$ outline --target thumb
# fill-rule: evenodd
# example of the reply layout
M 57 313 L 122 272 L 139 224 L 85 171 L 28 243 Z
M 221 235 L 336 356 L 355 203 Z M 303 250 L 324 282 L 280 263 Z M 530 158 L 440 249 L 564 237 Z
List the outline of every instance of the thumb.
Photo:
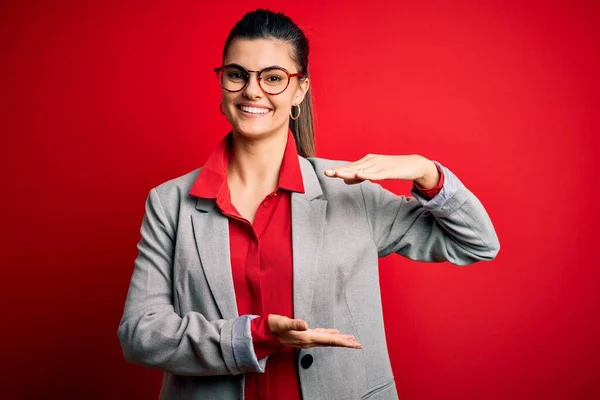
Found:
M 289 320 L 290 324 L 290 330 L 303 331 L 309 330 L 308 329 L 308 325 L 304 320 L 298 319 L 291 319 Z
M 298 319 L 291 319 L 284 316 L 271 314 L 269 317 L 269 324 L 273 332 L 280 333 L 293 330 L 304 331 L 308 329 L 308 324 L 304 320 Z

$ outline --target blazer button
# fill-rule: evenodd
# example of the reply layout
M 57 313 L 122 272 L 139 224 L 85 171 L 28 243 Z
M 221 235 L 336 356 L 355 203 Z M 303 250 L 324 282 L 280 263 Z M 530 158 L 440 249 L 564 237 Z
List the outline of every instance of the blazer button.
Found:
M 301 358 L 300 363 L 302 367 L 302 368 L 307 369 L 312 365 L 313 361 L 313 356 L 309 354 L 306 354 Z

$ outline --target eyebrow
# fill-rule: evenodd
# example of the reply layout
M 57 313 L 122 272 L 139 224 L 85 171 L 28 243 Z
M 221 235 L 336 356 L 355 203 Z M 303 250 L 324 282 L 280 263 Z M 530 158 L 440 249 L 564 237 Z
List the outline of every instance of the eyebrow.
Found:
M 250 70 L 236 63 L 232 63 L 224 65 L 224 67 L 235 67 L 246 70 L 247 71 L 253 71 L 255 70 Z M 271 68 L 281 68 L 286 70 L 287 72 L 287 69 L 278 65 L 273 65 L 260 69 L 263 70 Z

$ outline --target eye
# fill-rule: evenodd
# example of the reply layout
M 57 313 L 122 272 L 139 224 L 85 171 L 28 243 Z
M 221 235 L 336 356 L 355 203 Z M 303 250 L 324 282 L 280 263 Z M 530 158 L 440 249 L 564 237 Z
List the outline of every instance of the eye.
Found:
M 229 72 L 227 75 L 228 78 L 235 79 L 243 79 L 245 78 L 244 74 L 240 73 L 241 72 L 237 72 L 233 71 L 235 72 Z
M 279 82 L 283 80 L 281 76 L 275 75 L 270 75 L 266 77 L 265 80 L 266 81 L 270 83 L 275 83 Z

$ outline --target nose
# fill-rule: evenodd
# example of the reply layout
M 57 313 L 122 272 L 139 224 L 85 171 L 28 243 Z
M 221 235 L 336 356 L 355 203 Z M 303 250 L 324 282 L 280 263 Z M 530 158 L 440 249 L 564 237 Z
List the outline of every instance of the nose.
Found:
M 246 86 L 243 91 L 244 96 L 251 98 L 259 98 L 262 96 L 263 92 L 259 84 L 258 79 L 258 72 L 249 72 L 248 81 Z

